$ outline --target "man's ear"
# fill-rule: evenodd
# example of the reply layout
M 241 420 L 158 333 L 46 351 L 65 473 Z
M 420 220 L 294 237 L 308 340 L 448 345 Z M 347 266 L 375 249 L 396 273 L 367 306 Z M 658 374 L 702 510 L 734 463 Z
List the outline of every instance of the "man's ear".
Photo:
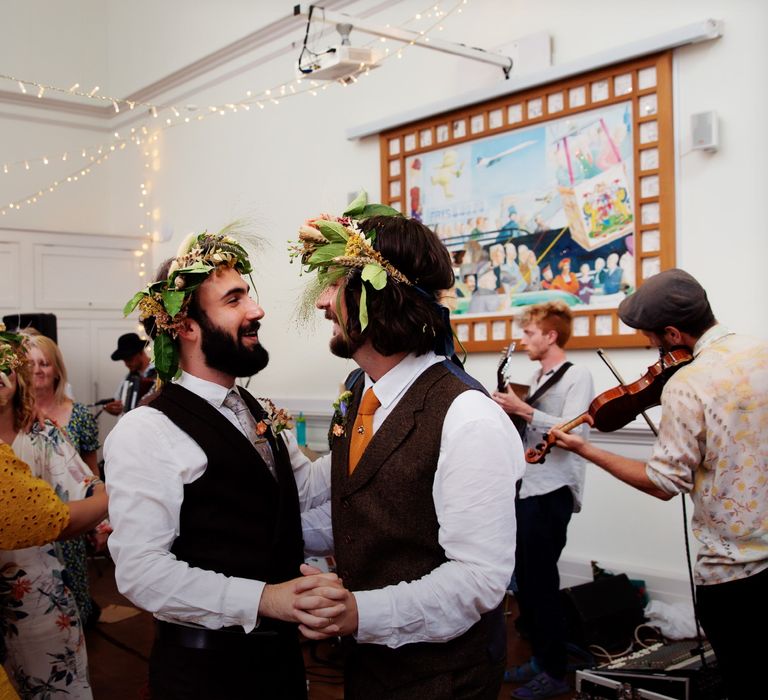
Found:
M 679 329 L 673 326 L 666 326 L 664 329 L 664 338 L 672 347 L 686 344 L 683 338 L 683 335 Z
M 548 340 L 549 340 L 551 344 L 555 344 L 557 343 L 558 335 L 557 331 L 553 329 L 552 329 L 548 331 L 547 330 L 546 336 Z
M 185 318 L 178 332 L 178 337 L 179 337 L 187 341 L 193 341 L 200 335 L 200 325 L 194 320 L 189 318 Z

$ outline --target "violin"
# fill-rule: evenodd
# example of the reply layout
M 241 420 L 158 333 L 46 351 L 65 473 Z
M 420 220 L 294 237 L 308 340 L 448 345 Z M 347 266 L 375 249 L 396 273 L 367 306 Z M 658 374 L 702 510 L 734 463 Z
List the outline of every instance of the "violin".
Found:
M 648 368 L 645 374 L 638 380 L 629 384 L 616 386 L 598 395 L 591 403 L 587 411 L 557 428 L 567 433 L 585 422 L 590 416 L 594 427 L 603 432 L 612 432 L 623 427 L 648 408 L 660 405 L 661 394 L 665 383 L 674 373 L 694 359 L 689 348 L 677 348 L 663 354 L 657 362 Z M 525 461 L 532 464 L 544 462 L 545 457 L 555 443 L 555 438 L 546 432 L 542 442 L 526 450 Z

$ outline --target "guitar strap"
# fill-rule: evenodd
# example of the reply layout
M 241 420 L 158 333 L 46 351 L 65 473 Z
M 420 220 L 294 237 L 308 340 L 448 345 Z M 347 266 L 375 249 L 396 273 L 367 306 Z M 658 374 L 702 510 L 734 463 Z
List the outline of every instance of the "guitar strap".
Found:
M 529 395 L 523 400 L 528 404 L 532 406 L 556 383 L 560 380 L 565 373 L 573 364 L 566 360 L 558 369 L 554 374 L 535 391 L 533 395 Z M 524 438 L 528 423 L 526 420 L 519 416 L 510 416 L 521 437 Z

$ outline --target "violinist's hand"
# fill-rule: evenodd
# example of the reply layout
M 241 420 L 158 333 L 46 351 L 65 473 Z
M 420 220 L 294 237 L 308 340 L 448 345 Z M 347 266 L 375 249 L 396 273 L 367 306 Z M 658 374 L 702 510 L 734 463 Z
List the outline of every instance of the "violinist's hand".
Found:
M 555 441 L 554 445 L 583 456 L 583 451 L 588 443 L 581 436 L 570 433 L 563 432 L 556 427 L 549 429 L 549 434 Z M 590 416 L 586 416 L 584 422 L 592 426 L 593 422 Z
M 508 414 L 521 416 L 528 421 L 532 419 L 533 411 L 531 406 L 523 401 L 507 386 L 506 392 L 493 392 L 492 397 L 501 407 Z

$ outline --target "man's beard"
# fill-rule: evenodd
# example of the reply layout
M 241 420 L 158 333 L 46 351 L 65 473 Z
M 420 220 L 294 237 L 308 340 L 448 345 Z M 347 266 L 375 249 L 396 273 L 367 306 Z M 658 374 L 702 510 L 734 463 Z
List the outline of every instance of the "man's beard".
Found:
M 345 359 L 351 359 L 355 353 L 363 344 L 359 337 L 355 338 L 351 337 L 348 330 L 343 327 L 338 319 L 329 312 L 325 312 L 326 319 L 336 322 L 340 329 L 340 333 L 332 336 L 329 342 L 329 346 L 332 354 Z
M 241 326 L 238 330 L 237 340 L 223 330 L 211 323 L 204 311 L 198 321 L 202 331 L 202 340 L 201 347 L 207 365 L 211 368 L 236 377 L 244 377 L 256 374 L 267 366 L 269 359 L 268 351 L 259 343 L 250 349 L 242 344 L 241 339 L 244 334 L 258 330 L 261 324 L 255 320 L 246 326 Z

